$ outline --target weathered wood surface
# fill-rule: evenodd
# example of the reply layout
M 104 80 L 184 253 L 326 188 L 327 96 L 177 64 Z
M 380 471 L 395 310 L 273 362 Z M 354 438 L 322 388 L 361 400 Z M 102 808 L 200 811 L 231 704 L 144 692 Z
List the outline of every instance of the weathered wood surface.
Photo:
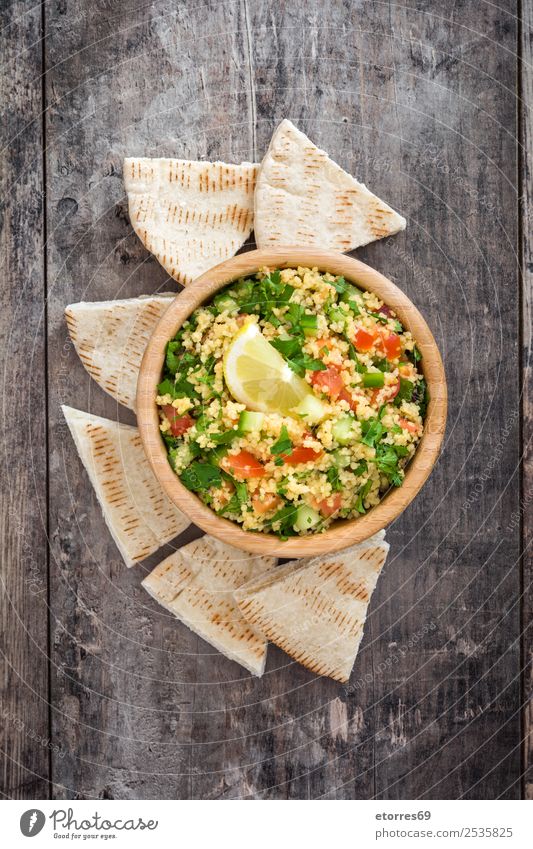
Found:
M 522 523 L 523 557 L 523 609 L 522 618 L 523 640 L 523 696 L 524 702 L 523 747 L 524 769 L 524 797 L 533 800 L 533 543 L 533 384 L 532 349 L 533 260 L 533 243 L 531 238 L 533 215 L 533 173 L 532 169 L 533 133 L 533 2 L 524 5 L 521 29 L 521 69 L 520 138 L 520 170 L 522 178 L 520 213 L 521 228 L 519 249 L 520 253 L 523 299 L 522 304 L 522 333 L 523 381 L 521 387 L 523 394 L 522 456 L 523 466 L 521 501 L 516 521 Z
M 13 2 L 0 8 L 0 53 L 2 65 L 2 88 L 0 196 L 0 336 L 3 356 L 2 377 L 3 402 L 0 425 L 1 459 L 1 509 L 0 662 L 2 667 L 0 741 L 2 763 L 0 793 L 9 798 L 45 798 L 49 791 L 48 633 L 46 531 L 46 394 L 43 249 L 44 238 L 41 95 L 41 10 L 31 2 Z
M 519 509 L 519 277 L 517 263 L 517 24 L 515 4 L 458 5 L 444 0 L 437 11 L 378 2 L 272 3 L 261 0 L 172 4 L 158 1 L 122 12 L 116 4 L 62 1 L 45 7 L 48 333 L 50 587 L 52 740 L 61 750 L 51 758 L 54 797 L 149 798 L 517 798 L 521 793 L 520 527 L 512 517 Z M 348 688 L 314 677 L 272 648 L 264 679 L 252 680 L 156 607 L 140 586 L 144 568 L 126 570 L 103 526 L 99 510 L 58 410 L 61 402 L 129 422 L 134 419 L 89 381 L 69 343 L 61 311 L 69 301 L 123 297 L 175 288 L 134 236 L 127 217 L 121 175 L 123 155 L 172 155 L 240 160 L 260 157 L 277 122 L 287 116 L 409 219 L 407 232 L 356 254 L 396 281 L 422 309 L 442 349 L 449 379 L 450 415 L 444 454 L 424 491 L 389 531 L 392 555 L 374 597 L 363 646 Z M 42 368 L 31 373 L 35 404 L 42 404 Z M 28 674 L 43 678 L 43 662 L 36 656 Z M 22 562 L 17 552 L 8 552 L 13 570 Z M 45 558 L 34 538 L 35 563 Z

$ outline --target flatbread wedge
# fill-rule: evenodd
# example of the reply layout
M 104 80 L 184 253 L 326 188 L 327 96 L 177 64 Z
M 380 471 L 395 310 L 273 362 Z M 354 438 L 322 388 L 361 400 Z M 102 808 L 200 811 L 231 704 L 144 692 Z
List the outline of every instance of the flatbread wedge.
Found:
M 135 410 L 135 403 L 138 374 L 143 354 L 153 330 L 175 296 L 171 293 L 112 301 L 94 302 L 81 302 L 68 305 L 64 311 L 70 337 L 86 370 L 105 391 L 126 407 Z
M 257 677 L 263 674 L 266 659 L 267 643 L 266 638 L 244 619 L 234 599 L 234 590 L 243 583 L 259 576 L 273 567 L 275 558 L 253 556 L 207 535 L 175 552 L 158 565 L 142 583 L 146 590 L 162 605 L 193 631 L 229 658 L 240 664 Z
M 294 561 L 249 582 L 236 591 L 235 598 L 245 618 L 294 659 L 316 674 L 327 676 L 343 683 L 348 681 L 362 637 L 369 602 L 389 549 L 382 532 L 367 541 L 338 553 L 303 561 Z
M 128 199 L 130 220 L 135 231 L 146 248 L 155 256 L 171 277 L 183 284 L 189 283 L 204 272 L 235 254 L 250 235 L 253 225 L 254 192 L 258 165 L 246 162 L 237 165 L 220 162 L 191 161 L 176 159 L 126 158 L 124 162 L 124 180 Z
M 128 567 L 147 557 L 187 528 L 190 522 L 172 503 L 163 492 L 150 467 L 142 446 L 139 432 L 137 428 L 86 413 L 64 405 L 62 410 L 82 461 L 93 486 L 108 528 Z
M 264 249 L 285 245 L 318 247 L 346 252 L 405 229 L 406 220 L 345 171 L 288 120 L 284 120 L 275 131 L 260 168 L 255 195 L 255 216 L 254 227 L 257 246 Z

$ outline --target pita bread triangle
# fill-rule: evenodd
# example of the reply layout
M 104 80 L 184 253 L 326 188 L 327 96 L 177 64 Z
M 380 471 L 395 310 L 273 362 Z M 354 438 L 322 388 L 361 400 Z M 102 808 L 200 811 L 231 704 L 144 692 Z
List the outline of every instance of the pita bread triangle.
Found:
M 294 561 L 242 586 L 235 594 L 238 605 L 246 619 L 298 662 L 317 674 L 327 676 L 344 683 L 348 681 L 362 637 L 369 602 L 389 549 L 382 533 L 363 543 L 335 554 L 303 561 Z
M 142 583 L 146 590 L 163 606 L 171 612 L 190 629 L 228 657 L 258 676 L 263 675 L 267 650 L 267 641 L 257 630 L 244 619 L 235 601 L 233 593 L 237 587 L 271 569 L 275 563 L 274 558 L 251 555 L 207 535 L 177 550 L 156 567 Z
M 105 391 L 126 407 L 135 410 L 136 389 L 139 369 L 144 351 L 155 326 L 175 296 L 172 292 L 158 295 L 111 301 L 74 303 L 66 307 L 65 316 L 70 336 L 82 363 L 88 372 Z
M 93 486 L 108 528 L 128 567 L 147 557 L 187 528 L 190 522 L 171 502 L 164 493 L 150 467 L 142 446 L 138 429 L 62 405 L 62 410 L 82 461 Z
M 257 246 L 263 249 L 284 245 L 318 247 L 346 252 L 402 230 L 406 227 L 406 220 L 345 171 L 288 120 L 284 120 L 275 131 L 260 168 L 255 194 L 255 218 L 254 227 Z
M 154 255 L 169 274 L 180 283 L 187 284 L 212 267 L 234 255 L 250 235 L 253 225 L 254 191 L 258 165 L 246 162 L 237 165 L 220 162 L 191 161 L 176 159 L 126 158 L 124 162 L 124 180 L 128 199 L 130 220 L 135 231 L 146 248 Z

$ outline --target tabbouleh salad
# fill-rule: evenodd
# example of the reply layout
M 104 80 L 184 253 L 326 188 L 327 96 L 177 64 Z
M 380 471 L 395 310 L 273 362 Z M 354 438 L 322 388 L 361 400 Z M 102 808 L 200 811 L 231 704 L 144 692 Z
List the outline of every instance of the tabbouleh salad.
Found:
M 379 503 L 386 490 L 402 485 L 405 467 L 422 436 L 428 395 L 424 379 L 417 366 L 421 356 L 409 331 L 405 330 L 391 309 L 370 292 L 362 291 L 341 277 L 302 267 L 279 270 L 263 268 L 253 277 L 242 278 L 221 290 L 210 302 L 195 310 L 167 346 L 163 378 L 157 395 L 162 431 L 171 465 L 183 484 L 219 515 L 238 523 L 247 531 L 275 533 L 282 538 L 324 531 L 337 518 L 355 518 Z

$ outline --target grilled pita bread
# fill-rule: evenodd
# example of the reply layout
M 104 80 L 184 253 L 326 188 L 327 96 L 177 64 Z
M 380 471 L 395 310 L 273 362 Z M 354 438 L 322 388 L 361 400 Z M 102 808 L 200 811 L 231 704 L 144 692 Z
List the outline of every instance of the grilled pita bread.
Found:
M 138 429 L 68 407 L 63 405 L 62 410 L 74 440 L 76 447 L 94 488 L 108 528 L 128 567 L 152 554 L 162 545 L 181 533 L 191 522 L 174 506 L 164 493 L 150 467 L 142 446 Z
M 317 674 L 327 676 L 344 683 L 348 681 L 362 637 L 369 602 L 389 549 L 382 532 L 366 542 L 336 554 L 303 561 L 294 561 L 242 586 L 235 594 L 238 605 L 246 619 L 298 662 Z
M 345 171 L 288 120 L 284 120 L 275 131 L 260 169 L 255 194 L 255 237 L 258 248 L 265 249 L 283 245 L 320 247 L 345 252 L 405 229 L 406 220 Z
M 193 631 L 229 658 L 239 663 L 255 675 L 259 676 L 263 674 L 266 659 L 267 641 L 258 631 L 245 620 L 235 602 L 233 592 L 237 587 L 271 569 L 275 562 L 274 558 L 253 556 L 209 536 L 205 536 L 179 549 L 167 558 L 141 583 L 153 597 Z
M 175 296 L 172 292 L 159 295 L 112 301 L 72 303 L 64 310 L 69 333 L 80 359 L 88 372 L 105 391 L 126 407 L 135 410 L 135 402 L 138 373 L 144 351 L 155 326 Z
M 212 267 L 234 255 L 250 235 L 253 225 L 254 191 L 258 165 L 245 162 L 239 165 L 216 162 L 192 161 L 173 159 L 126 158 L 124 162 L 124 180 L 128 198 L 130 220 L 135 231 L 146 248 L 154 255 L 169 274 L 180 283 L 187 284 Z

